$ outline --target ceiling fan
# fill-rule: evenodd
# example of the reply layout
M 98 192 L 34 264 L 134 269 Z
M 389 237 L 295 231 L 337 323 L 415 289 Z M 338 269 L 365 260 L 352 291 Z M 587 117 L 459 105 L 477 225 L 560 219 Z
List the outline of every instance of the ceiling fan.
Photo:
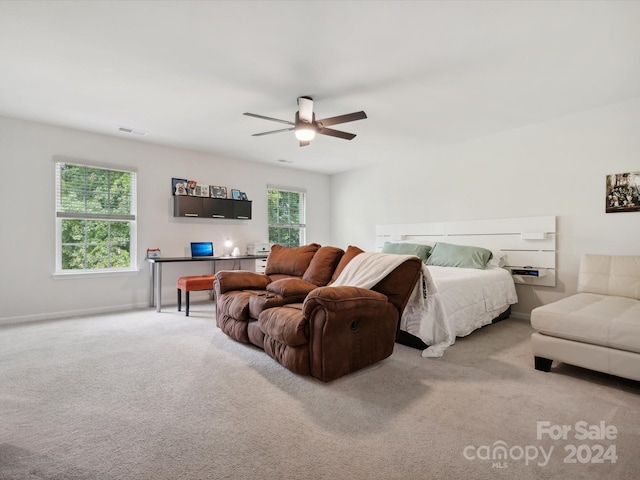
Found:
M 309 145 L 311 140 L 318 134 L 326 135 L 340 138 L 348 140 L 352 140 L 357 135 L 333 129 L 327 127 L 334 125 L 368 118 L 365 112 L 361 111 L 348 114 L 331 117 L 320 120 L 316 120 L 313 110 L 313 99 L 307 96 L 303 96 L 298 98 L 299 111 L 295 115 L 295 122 L 245 112 L 243 115 L 283 123 L 292 127 L 270 131 L 254 134 L 251 136 L 260 136 L 289 131 L 295 131 L 295 135 L 298 140 L 301 147 Z

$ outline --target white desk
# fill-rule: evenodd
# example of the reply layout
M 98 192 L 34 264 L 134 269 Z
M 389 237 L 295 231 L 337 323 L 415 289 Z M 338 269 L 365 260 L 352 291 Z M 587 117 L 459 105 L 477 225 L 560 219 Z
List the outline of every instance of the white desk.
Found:
M 154 304 L 157 312 L 160 312 L 161 306 L 162 270 L 162 265 L 165 263 L 188 262 L 211 262 L 213 265 L 213 273 L 216 274 L 216 262 L 235 260 L 239 261 L 243 260 L 262 259 L 267 258 L 267 255 L 243 255 L 245 256 L 191 257 L 170 257 L 146 258 L 150 265 L 150 289 L 149 306 L 153 308 Z

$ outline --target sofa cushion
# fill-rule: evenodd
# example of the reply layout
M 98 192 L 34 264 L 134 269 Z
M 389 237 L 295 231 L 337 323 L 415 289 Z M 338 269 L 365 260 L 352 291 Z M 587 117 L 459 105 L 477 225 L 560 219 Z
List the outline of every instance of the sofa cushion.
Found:
M 260 292 L 248 291 L 234 291 L 218 295 L 217 300 L 217 309 L 219 312 L 223 312 L 234 319 L 242 321 L 249 321 L 249 301 L 252 296 Z
M 314 243 L 305 246 L 297 247 L 287 247 L 279 245 L 273 245 L 267 259 L 265 270 L 265 275 L 281 274 L 302 277 L 320 246 L 319 244 Z
M 361 253 L 365 252 L 359 248 L 355 246 L 348 246 L 344 254 L 341 258 L 335 270 L 332 275 L 330 283 L 334 282 L 347 265 L 353 258 Z
M 328 246 L 322 246 L 315 254 L 309 266 L 305 272 L 302 278 L 308 282 L 315 284 L 317 286 L 325 286 L 330 281 L 337 266 L 345 252 L 340 248 Z
M 306 295 L 317 287 L 316 285 L 296 277 L 288 277 L 270 283 L 267 287 L 267 291 L 289 299 L 292 297 L 300 297 L 302 301 Z
M 587 254 L 581 257 L 579 277 L 577 291 L 581 293 L 591 293 L 627 297 L 640 300 L 640 256 L 616 256 Z
M 531 314 L 531 323 L 534 329 L 543 334 L 575 341 L 603 346 L 626 351 L 640 353 L 640 301 L 629 298 L 585 293 L 579 293 L 574 295 L 534 309 Z
M 249 299 L 249 318 L 257 320 L 259 317 L 260 313 L 264 310 L 285 304 L 282 296 L 274 294 L 270 292 L 255 292 Z
M 301 303 L 296 303 L 266 310 L 261 313 L 258 320 L 261 330 L 269 337 L 285 345 L 294 346 L 304 345 L 308 343 L 308 330 L 307 323 L 303 316 Z
M 244 290 L 264 290 L 266 286 L 271 280 L 269 277 L 255 272 L 235 270 L 233 271 L 220 271 L 215 274 L 215 281 L 214 281 L 218 288 L 218 292 L 223 293 L 231 291 Z

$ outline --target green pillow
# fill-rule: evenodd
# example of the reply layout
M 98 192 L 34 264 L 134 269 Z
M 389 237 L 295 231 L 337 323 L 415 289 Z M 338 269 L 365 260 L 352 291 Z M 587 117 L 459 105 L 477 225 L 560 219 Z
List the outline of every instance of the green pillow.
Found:
M 409 255 L 414 255 L 420 258 L 424 262 L 426 262 L 431 251 L 432 247 L 428 245 L 405 243 L 397 243 L 385 242 L 382 249 L 382 253 L 400 254 Z
M 426 265 L 468 268 L 484 269 L 492 256 L 492 252 L 487 249 L 479 247 L 456 245 L 439 242 L 435 244 Z

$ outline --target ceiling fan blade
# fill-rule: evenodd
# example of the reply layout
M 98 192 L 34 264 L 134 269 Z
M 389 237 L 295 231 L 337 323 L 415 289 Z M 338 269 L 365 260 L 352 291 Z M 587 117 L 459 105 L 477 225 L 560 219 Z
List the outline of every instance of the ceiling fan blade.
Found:
M 317 125 L 321 128 L 332 125 L 350 122 L 367 118 L 366 112 L 362 111 L 352 113 L 323 119 L 316 121 Z
M 298 97 L 299 113 L 299 119 L 306 123 L 313 123 L 313 101 L 311 97 Z
M 348 140 L 351 140 L 356 137 L 356 134 L 349 133 L 332 129 L 326 128 L 319 128 L 317 131 L 318 134 L 321 134 L 340 138 Z
M 306 146 L 310 145 L 311 142 L 309 141 L 300 141 L 299 144 L 300 147 Z
M 251 135 L 253 136 L 261 136 L 288 131 L 291 131 L 295 129 L 294 127 L 290 128 L 282 129 L 271 131 L 254 134 Z
M 290 121 L 283 120 L 265 116 L 245 112 L 243 115 L 271 121 L 273 121 L 290 125 L 295 125 L 295 123 Z

